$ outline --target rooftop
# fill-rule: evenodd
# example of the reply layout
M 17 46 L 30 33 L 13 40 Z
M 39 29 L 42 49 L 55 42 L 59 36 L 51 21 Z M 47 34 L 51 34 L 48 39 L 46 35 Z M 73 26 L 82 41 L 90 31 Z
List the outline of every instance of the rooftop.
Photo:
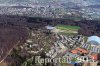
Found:
M 95 41 L 96 42 L 99 44 L 100 44 L 100 38 L 97 36 L 90 36 L 89 38 L 88 36 L 88 41 L 87 42 Z

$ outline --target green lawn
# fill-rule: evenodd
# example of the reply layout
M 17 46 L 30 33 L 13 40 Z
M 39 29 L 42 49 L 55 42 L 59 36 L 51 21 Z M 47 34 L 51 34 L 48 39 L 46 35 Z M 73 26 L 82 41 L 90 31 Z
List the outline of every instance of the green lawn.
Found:
M 66 30 L 77 30 L 81 28 L 77 26 L 73 26 L 61 25 L 57 25 L 56 27 L 57 29 Z
M 61 35 L 69 35 L 67 36 L 78 35 L 75 33 L 71 33 L 63 32 L 58 33 Z
M 59 29 L 59 34 L 66 35 L 76 35 L 77 34 L 79 29 L 81 28 L 77 26 L 73 26 L 61 25 L 56 25 L 58 26 L 54 26 L 58 29 Z

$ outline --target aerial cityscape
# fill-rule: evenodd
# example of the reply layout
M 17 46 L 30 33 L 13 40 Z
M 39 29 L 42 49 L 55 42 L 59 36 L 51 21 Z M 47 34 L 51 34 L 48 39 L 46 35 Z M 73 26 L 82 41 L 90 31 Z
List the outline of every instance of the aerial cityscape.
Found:
M 100 66 L 100 1 L 98 0 L 0 0 L 0 66 Z

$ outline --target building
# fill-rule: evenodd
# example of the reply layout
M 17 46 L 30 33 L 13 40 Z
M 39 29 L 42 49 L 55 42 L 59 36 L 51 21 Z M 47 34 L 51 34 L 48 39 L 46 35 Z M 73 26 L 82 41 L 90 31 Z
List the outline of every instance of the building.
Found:
M 92 59 L 98 61 L 100 61 L 100 53 L 92 53 L 91 56 Z
M 97 60 L 98 58 L 98 54 L 97 53 L 93 53 L 92 55 L 91 53 L 91 57 L 93 60 Z
M 78 47 L 78 48 L 75 49 L 71 51 L 73 54 L 79 54 L 77 53 L 82 54 L 86 54 L 90 53 L 86 50 Z
M 88 37 L 87 43 L 88 42 L 92 42 L 90 43 L 95 44 L 100 45 L 100 38 L 97 36 L 92 36 Z

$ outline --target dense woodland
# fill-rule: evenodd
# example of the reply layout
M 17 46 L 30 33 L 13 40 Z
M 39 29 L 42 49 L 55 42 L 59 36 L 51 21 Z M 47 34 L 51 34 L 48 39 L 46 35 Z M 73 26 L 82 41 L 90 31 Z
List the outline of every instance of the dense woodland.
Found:
M 86 20 L 76 21 L 65 19 L 59 19 L 45 18 L 33 17 L 35 18 L 31 17 L 19 16 L 3 15 L 0 15 L 0 25 L 5 25 L 18 26 L 32 28 L 38 29 L 36 28 L 41 28 L 47 25 L 50 25 L 54 26 L 58 24 L 70 25 L 77 26 L 81 27 L 80 31 L 79 29 L 79 34 L 82 34 L 86 36 L 96 35 L 100 36 L 100 21 L 96 20 Z

